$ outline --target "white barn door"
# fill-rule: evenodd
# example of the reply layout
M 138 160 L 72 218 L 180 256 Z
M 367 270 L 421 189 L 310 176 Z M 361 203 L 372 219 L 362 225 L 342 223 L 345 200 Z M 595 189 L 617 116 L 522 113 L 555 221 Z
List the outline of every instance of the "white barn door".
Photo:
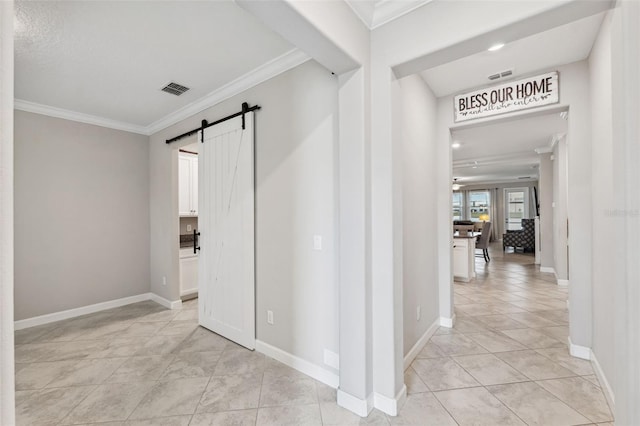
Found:
M 198 268 L 199 308 L 199 323 L 204 327 L 250 349 L 255 349 L 255 286 L 254 263 L 254 147 L 253 112 L 245 113 L 245 129 L 241 128 L 243 120 L 241 116 L 204 129 L 204 139 L 199 156 L 199 215 L 198 222 L 200 234 L 199 243 L 201 249 Z

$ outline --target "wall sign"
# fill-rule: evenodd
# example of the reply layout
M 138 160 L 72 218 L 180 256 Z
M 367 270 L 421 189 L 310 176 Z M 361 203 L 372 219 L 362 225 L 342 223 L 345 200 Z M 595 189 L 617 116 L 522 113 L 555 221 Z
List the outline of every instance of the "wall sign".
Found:
M 465 93 L 454 97 L 454 122 L 459 122 L 537 107 L 552 104 L 559 102 L 559 82 L 558 71 L 541 75 Z

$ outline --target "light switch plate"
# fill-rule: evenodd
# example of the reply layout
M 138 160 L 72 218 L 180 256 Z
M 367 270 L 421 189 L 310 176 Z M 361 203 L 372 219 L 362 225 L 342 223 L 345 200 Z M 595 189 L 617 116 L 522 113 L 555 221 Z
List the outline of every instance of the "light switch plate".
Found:
M 314 250 L 322 250 L 322 236 L 318 235 L 314 235 L 313 240 L 313 246 Z
M 189 224 L 186 226 L 187 232 L 191 232 L 192 230 L 192 226 Z

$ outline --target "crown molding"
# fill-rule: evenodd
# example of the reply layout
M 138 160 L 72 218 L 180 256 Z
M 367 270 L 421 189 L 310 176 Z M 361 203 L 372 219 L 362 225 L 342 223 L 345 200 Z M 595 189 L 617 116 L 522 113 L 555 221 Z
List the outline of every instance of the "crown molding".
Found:
M 380 0 L 375 2 L 358 0 L 346 0 L 346 2 L 362 22 L 366 25 L 369 30 L 373 30 L 410 12 L 434 0 L 406 0 L 402 1 L 390 0 Z
M 18 110 L 109 128 L 149 136 L 172 125 L 249 89 L 297 66 L 311 59 L 307 54 L 297 49 L 293 49 L 262 65 L 190 104 L 185 106 L 155 122 L 147 126 L 142 126 L 64 109 L 19 99 L 14 99 L 14 108 Z
M 420 7 L 433 1 L 434 0 L 410 0 L 404 1 L 382 0 L 376 4 L 374 11 L 371 29 L 374 29 L 400 17 L 411 12 Z
M 541 155 L 543 154 L 552 153 L 553 151 L 553 146 L 556 144 L 553 144 L 550 146 L 535 148 L 534 150 L 537 154 Z
M 92 115 L 41 104 L 20 99 L 14 99 L 14 108 L 18 110 L 59 118 L 103 127 L 135 133 L 139 134 L 148 135 L 146 127 Z
M 372 29 L 373 17 L 375 6 L 371 3 L 363 1 L 345 0 L 345 2 L 353 11 L 358 18 L 363 22 L 366 27 L 370 30 Z
M 246 74 L 217 89 L 194 102 L 181 108 L 176 111 L 153 123 L 146 128 L 147 134 L 151 135 L 217 104 L 295 67 L 311 59 L 307 54 L 297 49 L 292 49 L 284 54 L 266 63 Z

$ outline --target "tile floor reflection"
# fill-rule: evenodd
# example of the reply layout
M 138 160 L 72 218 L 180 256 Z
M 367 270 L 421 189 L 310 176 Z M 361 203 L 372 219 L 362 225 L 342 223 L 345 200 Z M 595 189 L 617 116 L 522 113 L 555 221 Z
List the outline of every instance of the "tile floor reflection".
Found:
M 532 256 L 502 252 L 492 247 L 492 261 L 487 265 L 481 257 L 477 262 L 478 276 L 474 282 L 454 285 L 457 322 L 453 329 L 440 328 L 404 374 L 409 396 L 398 417 L 389 417 L 375 410 L 364 420 L 336 405 L 336 391 L 257 352 L 250 352 L 197 325 L 197 300 L 185 302 L 181 310 L 168 310 L 150 301 L 16 332 L 16 406 L 18 425 L 243 425 L 355 425 L 359 424 L 398 425 L 549 425 L 608 424 L 613 419 L 590 363 L 568 355 L 566 340 L 568 334 L 567 291 L 556 286 L 551 276 L 537 272 Z

